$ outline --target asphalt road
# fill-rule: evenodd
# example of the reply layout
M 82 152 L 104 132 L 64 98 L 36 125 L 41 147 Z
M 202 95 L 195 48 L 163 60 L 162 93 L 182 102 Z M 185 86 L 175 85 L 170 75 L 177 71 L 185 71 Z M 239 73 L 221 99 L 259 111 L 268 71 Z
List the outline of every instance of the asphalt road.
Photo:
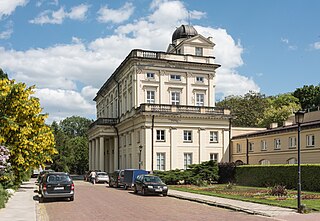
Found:
M 104 184 L 98 184 L 94 185 L 81 181 L 75 181 L 75 199 L 72 203 L 67 200 L 58 200 L 46 202 L 40 205 L 45 212 L 50 221 L 63 221 L 68 220 L 85 221 L 96 220 L 94 221 L 111 220 L 123 221 L 128 220 L 133 221 L 137 220 L 168 221 L 202 221 L 206 220 L 215 221 L 225 220 L 232 221 L 254 221 L 273 220 L 266 217 L 256 216 L 215 207 L 193 202 L 181 200 L 172 197 L 152 196 L 145 196 L 133 194 L 133 192 L 129 190 L 110 188 Z

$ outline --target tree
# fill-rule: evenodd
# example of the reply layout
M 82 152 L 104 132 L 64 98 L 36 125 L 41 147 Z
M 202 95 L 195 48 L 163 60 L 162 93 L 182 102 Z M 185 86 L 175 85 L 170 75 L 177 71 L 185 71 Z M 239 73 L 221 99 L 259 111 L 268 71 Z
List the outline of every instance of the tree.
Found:
M 297 88 L 293 93 L 293 97 L 294 96 L 299 99 L 300 105 L 301 103 L 301 108 L 305 110 L 310 109 L 312 110 L 318 108 L 320 104 L 320 86 L 309 85 L 305 85 L 301 88 Z
M 39 166 L 51 161 L 53 155 L 57 153 L 56 149 L 54 147 L 55 143 L 53 134 L 51 128 L 44 124 L 47 115 L 41 114 L 42 110 L 38 98 L 32 97 L 34 87 L 28 87 L 23 83 L 15 83 L 15 81 L 4 78 L 0 80 L 0 103 L 1 107 L 0 112 L 0 144 L 6 146 L 10 151 L 10 156 L 9 161 L 11 164 L 11 168 L 15 177 L 15 183 L 21 182 L 24 173 Z
M 86 133 L 87 132 L 89 125 L 93 122 L 90 120 L 82 117 L 76 116 L 66 118 L 59 123 L 53 122 L 51 126 L 54 132 L 56 144 L 56 147 L 59 153 L 53 160 L 52 169 L 59 171 L 65 171 L 71 173 L 83 174 L 88 168 L 88 151 L 88 139 Z
M 251 91 L 243 96 L 230 96 L 221 101 L 216 104 L 217 107 L 221 107 L 230 109 L 232 114 L 237 117 L 233 121 L 233 126 L 252 127 L 256 127 L 260 125 L 258 119 L 263 118 L 263 114 L 265 109 L 267 108 L 268 104 L 267 100 L 265 99 L 265 95 Z
M 8 79 L 8 75 L 0 68 L 0 79 Z
M 299 100 L 291 94 L 287 93 L 288 94 L 282 94 L 266 98 L 268 105 L 265 109 L 262 117 L 258 119 L 258 126 L 264 127 L 268 127 L 271 123 L 278 123 L 278 125 L 282 125 L 284 121 L 286 121 L 290 115 L 291 115 L 296 111 L 300 109 Z

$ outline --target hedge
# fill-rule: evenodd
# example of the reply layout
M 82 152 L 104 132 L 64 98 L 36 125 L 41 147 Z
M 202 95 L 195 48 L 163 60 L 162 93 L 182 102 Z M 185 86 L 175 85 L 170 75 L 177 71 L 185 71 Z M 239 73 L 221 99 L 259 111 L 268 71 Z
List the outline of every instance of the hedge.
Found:
M 235 175 L 237 184 L 247 186 L 266 187 L 270 187 L 276 185 L 284 185 L 288 189 L 297 189 L 298 177 L 298 166 L 295 164 L 285 165 L 248 165 L 240 166 L 236 167 Z M 301 186 L 302 190 L 307 191 L 320 191 L 320 164 L 302 164 L 301 167 Z

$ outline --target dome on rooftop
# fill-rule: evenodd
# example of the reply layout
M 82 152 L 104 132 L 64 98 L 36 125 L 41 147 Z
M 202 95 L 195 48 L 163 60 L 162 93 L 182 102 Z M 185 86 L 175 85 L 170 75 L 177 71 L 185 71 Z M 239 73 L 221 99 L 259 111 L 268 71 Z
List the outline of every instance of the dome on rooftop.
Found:
M 193 37 L 199 34 L 197 33 L 196 29 L 192 26 L 188 25 L 181 25 L 180 27 L 175 30 L 172 36 L 172 42 L 178 39 L 183 38 L 188 38 Z

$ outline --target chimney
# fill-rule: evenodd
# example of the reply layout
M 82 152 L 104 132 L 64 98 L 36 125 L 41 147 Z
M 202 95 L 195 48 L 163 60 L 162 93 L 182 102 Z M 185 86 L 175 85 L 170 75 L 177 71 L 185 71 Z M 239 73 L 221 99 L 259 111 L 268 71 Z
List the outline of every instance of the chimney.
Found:
M 293 125 L 293 122 L 288 120 L 283 122 L 283 126 L 288 126 Z
M 271 123 L 269 127 L 271 128 L 269 129 L 277 128 L 278 127 L 278 123 Z

